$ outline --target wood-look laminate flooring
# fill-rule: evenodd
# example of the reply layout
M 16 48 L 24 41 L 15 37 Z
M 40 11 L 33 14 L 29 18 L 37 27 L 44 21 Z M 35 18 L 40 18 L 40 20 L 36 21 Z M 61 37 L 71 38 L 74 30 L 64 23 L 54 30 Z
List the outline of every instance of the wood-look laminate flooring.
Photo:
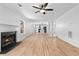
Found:
M 79 48 L 77 48 L 65 42 L 60 39 L 55 37 L 51 37 L 47 34 L 33 34 L 29 37 L 24 39 L 22 43 L 10 51 L 6 54 L 4 55 L 9 56 L 78 56 L 79 54 Z

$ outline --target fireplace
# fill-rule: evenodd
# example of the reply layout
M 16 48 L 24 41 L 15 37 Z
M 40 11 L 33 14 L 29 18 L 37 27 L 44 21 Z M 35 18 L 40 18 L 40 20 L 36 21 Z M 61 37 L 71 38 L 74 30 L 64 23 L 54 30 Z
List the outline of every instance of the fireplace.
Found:
M 9 51 L 12 47 L 16 45 L 16 31 L 12 31 L 14 32 L 1 32 L 1 52 L 5 52 Z

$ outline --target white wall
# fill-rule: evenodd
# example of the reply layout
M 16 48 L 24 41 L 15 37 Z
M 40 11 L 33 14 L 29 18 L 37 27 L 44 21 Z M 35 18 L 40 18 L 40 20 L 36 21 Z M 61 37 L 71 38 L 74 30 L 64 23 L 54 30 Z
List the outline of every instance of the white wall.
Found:
M 64 41 L 68 42 L 73 45 L 79 48 L 79 26 L 78 28 L 79 24 L 79 6 L 76 6 L 76 7 L 66 13 L 55 21 L 56 23 L 56 31 L 55 31 L 57 36 L 58 36 L 64 40 Z M 68 36 L 68 31 L 71 31 L 72 33 L 72 39 L 69 39 Z
M 4 24 L 2 23 L 6 24 L 17 25 L 18 25 L 18 17 L 19 19 L 18 15 L 7 8 L 6 8 L 2 6 L 0 6 L 0 25 L 1 23 Z

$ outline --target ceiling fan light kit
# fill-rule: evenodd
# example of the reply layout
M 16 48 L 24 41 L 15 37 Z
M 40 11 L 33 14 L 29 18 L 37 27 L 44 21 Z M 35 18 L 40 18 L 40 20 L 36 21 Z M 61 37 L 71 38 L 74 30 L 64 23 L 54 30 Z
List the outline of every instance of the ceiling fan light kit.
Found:
M 41 13 L 45 12 L 45 10 L 40 10 Z

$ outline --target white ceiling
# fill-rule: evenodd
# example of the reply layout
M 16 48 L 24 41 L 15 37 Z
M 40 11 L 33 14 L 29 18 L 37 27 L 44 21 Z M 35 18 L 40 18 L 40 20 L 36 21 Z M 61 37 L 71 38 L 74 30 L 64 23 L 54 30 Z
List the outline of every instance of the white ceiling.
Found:
M 33 13 L 38 10 L 32 7 L 34 5 L 39 5 L 42 3 L 21 3 L 22 5 L 22 7 L 18 7 L 17 3 L 2 3 L 4 4 L 0 4 L 2 5 L 9 8 L 10 9 L 18 13 L 24 15 L 22 16 L 26 17 L 32 21 L 37 21 L 41 20 L 45 21 L 46 19 L 46 21 L 53 20 L 51 21 L 55 20 L 61 16 L 65 13 L 73 8 L 77 5 L 79 4 L 75 3 L 49 3 L 47 7 L 47 8 L 51 8 L 55 10 L 53 11 L 47 11 L 45 16 L 44 14 L 43 16 L 43 14 L 39 12 L 40 13 Z

